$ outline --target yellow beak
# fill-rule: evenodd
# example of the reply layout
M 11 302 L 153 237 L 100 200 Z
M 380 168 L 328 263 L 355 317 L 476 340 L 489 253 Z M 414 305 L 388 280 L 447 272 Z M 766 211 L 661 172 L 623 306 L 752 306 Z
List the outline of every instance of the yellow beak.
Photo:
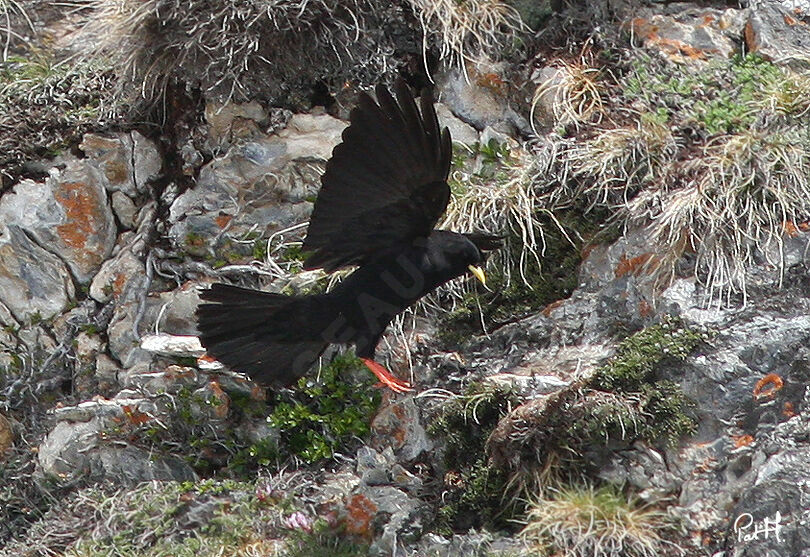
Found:
M 468 268 L 473 275 L 486 287 L 486 277 L 483 269 L 477 266 L 469 265 Z

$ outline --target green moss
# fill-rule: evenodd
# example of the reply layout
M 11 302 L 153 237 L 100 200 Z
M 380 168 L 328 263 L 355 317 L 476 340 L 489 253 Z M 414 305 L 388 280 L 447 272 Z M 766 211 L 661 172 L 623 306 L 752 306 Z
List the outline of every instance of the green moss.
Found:
M 619 345 L 616 355 L 598 371 L 589 386 L 593 390 L 579 405 L 579 419 L 568 423 L 567 430 L 578 451 L 597 439 L 610 440 L 641 439 L 654 445 L 664 441 L 672 445 L 684 435 L 692 433 L 696 426 L 691 402 L 675 382 L 656 378 L 656 371 L 668 360 L 683 361 L 705 339 L 705 335 L 683 326 L 676 318 L 666 318 L 663 322 L 646 328 L 630 336 Z
M 616 354 L 610 361 L 598 371 L 592 383 L 593 387 L 601 390 L 627 392 L 637 392 L 647 382 L 653 380 L 653 372 L 666 358 L 682 361 L 706 338 L 704 334 L 684 327 L 678 319 L 666 318 L 660 323 L 646 328 L 632 335 L 619 344 Z

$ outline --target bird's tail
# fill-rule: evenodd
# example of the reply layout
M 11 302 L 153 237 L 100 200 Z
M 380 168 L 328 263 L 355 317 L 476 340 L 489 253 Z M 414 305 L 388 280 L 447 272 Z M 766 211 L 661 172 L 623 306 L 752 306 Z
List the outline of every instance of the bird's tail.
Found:
M 201 342 L 209 354 L 233 370 L 245 373 L 258 382 L 278 388 L 289 385 L 305 374 L 329 344 L 321 334 L 335 318 L 323 296 L 287 296 L 217 283 L 201 293 L 201 298 L 208 303 L 201 304 L 196 311 Z

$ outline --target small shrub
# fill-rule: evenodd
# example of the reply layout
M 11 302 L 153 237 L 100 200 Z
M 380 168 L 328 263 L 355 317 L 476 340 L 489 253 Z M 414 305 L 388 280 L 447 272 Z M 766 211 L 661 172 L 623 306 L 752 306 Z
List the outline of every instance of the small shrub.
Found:
M 309 464 L 332 456 L 335 451 L 347 447 L 354 439 L 367 437 L 370 431 L 370 421 L 380 402 L 379 392 L 373 388 L 373 379 L 365 373 L 360 384 L 349 380 L 351 372 L 365 368 L 358 358 L 349 353 L 338 356 L 331 362 L 321 368 L 319 376 L 316 380 L 305 377 L 299 380 L 296 391 L 288 393 L 273 393 L 270 403 L 272 410 L 266 420 L 281 433 L 279 446 L 282 456 L 288 454 L 295 455 Z

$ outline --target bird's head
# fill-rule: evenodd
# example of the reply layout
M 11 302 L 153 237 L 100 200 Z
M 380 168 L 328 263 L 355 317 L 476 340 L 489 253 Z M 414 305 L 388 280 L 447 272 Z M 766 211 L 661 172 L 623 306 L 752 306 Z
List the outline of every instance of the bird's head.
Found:
M 469 272 L 486 286 L 486 278 L 483 268 L 490 251 L 499 248 L 501 244 L 501 238 L 494 236 L 475 233 L 469 234 L 460 234 L 448 231 L 434 230 L 428 241 L 428 257 L 430 261 L 430 266 L 441 283 Z
M 483 269 L 484 264 L 491 251 L 498 249 L 502 246 L 503 237 L 477 233 L 469 233 L 463 235 L 474 248 L 474 255 L 472 250 L 468 250 L 468 256 L 471 260 L 468 264 L 468 271 L 486 287 L 486 276 Z

